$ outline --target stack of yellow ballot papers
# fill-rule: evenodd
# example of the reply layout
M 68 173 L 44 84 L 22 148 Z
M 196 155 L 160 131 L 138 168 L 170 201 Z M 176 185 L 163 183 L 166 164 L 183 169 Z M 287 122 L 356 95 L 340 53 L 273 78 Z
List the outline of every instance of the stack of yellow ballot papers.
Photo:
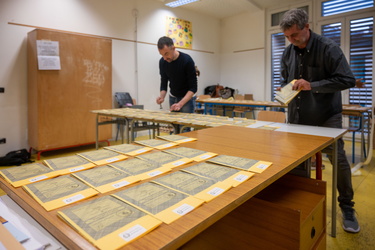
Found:
M 100 149 L 98 150 L 81 153 L 77 154 L 80 156 L 92 162 L 97 165 L 106 165 L 106 164 L 127 159 L 128 157 L 123 154 L 118 153 L 110 150 Z
M 126 144 L 120 144 L 122 145 L 117 145 L 105 147 L 103 148 L 106 149 L 111 150 L 119 153 L 131 156 L 134 156 L 148 152 L 154 149 L 150 147 L 140 146 L 141 145 Z
M 220 182 L 200 176 L 181 171 L 177 171 L 161 177 L 160 177 L 152 181 L 154 182 L 184 193 L 190 195 L 207 202 L 212 200 L 231 188 L 231 184 Z
M 69 208 L 59 211 L 58 210 L 58 215 L 76 230 L 84 237 L 100 249 L 117 249 L 143 236 L 159 226 L 163 222 L 150 215 L 112 196 L 104 196 L 99 198 L 79 204 Z
M 193 160 L 188 158 L 166 153 L 162 151 L 158 151 L 160 152 L 149 153 L 137 156 L 140 159 L 148 162 L 154 164 L 161 166 L 166 167 L 173 169 L 173 168 L 187 164 L 193 161 Z
M 151 182 L 147 182 L 142 184 L 123 190 L 113 194 L 116 197 L 138 208 L 143 211 L 152 215 L 167 224 L 171 223 L 182 216 L 193 210 L 202 204 L 204 201 L 160 185 Z
M 77 155 L 73 155 L 73 156 L 62 157 L 53 159 L 45 160 L 44 159 L 44 164 L 45 164 L 57 172 L 61 175 L 68 174 L 75 172 L 80 171 L 91 168 L 96 166 L 95 164 Z
M 162 150 L 163 149 L 169 148 L 175 146 L 179 145 L 178 144 L 173 142 L 167 142 L 164 140 L 152 139 L 148 139 L 150 140 L 144 140 L 134 141 L 134 143 L 135 143 L 149 147 L 150 147 Z
M 155 164 L 136 158 L 124 161 L 116 162 L 109 165 L 112 166 L 121 170 L 131 175 L 138 180 L 143 180 L 148 179 L 155 176 L 171 171 L 171 168 L 169 167 L 162 166 Z
M 90 187 L 81 181 L 74 177 L 69 175 L 65 175 L 54 178 L 46 180 L 40 182 L 29 184 L 22 187 L 42 206 L 48 211 L 68 205 L 88 198 L 98 194 L 98 191 Z
M 209 152 L 201 150 L 191 148 L 183 147 L 177 147 L 173 148 L 164 150 L 162 151 L 168 153 L 175 155 L 192 159 L 193 161 L 200 162 L 208 159 L 213 157 L 217 155 L 216 153 Z
M 292 89 L 295 81 L 297 80 L 293 80 L 282 88 L 281 89 L 280 91 L 276 91 L 275 94 L 275 99 L 281 103 L 286 105 L 287 104 L 295 98 L 301 90 L 294 90 Z
M 267 169 L 268 167 L 272 165 L 272 163 L 271 162 L 255 160 L 246 158 L 232 156 L 224 155 L 220 155 L 206 161 L 209 162 L 218 164 L 235 168 L 248 171 L 257 173 L 261 173 Z
M 123 187 L 141 180 L 134 176 L 126 173 L 114 167 L 107 165 L 99 166 L 95 168 L 75 173 L 73 175 L 88 185 L 94 188 L 100 192 L 104 193 Z
M 34 163 L 28 164 L 23 166 L 8 168 L 1 170 L 0 169 L 0 173 L 4 178 L 6 180 L 15 187 L 20 187 L 20 186 L 36 182 L 55 177 L 59 174 L 50 168 L 40 163 Z
M 162 136 L 157 136 L 157 138 L 168 141 L 174 142 L 178 144 L 182 143 L 189 142 L 197 140 L 196 138 L 192 138 L 184 136 L 178 135 L 164 135 Z
M 247 172 L 224 166 L 215 164 L 212 164 L 204 162 L 185 168 L 180 171 L 182 171 L 202 176 L 209 179 L 213 179 L 214 181 L 227 183 L 233 187 L 235 187 L 252 177 L 254 173 Z

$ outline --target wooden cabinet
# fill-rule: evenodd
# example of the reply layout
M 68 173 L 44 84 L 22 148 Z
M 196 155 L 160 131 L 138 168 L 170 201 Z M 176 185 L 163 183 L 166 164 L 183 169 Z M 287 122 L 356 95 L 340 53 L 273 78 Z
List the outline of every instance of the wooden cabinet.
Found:
M 92 110 L 112 108 L 112 40 L 40 29 L 36 29 L 28 33 L 28 140 L 30 147 L 39 151 L 48 150 L 85 144 L 94 143 L 96 138 L 96 115 L 90 112 Z M 59 45 L 59 54 L 61 65 L 61 70 L 39 70 L 37 56 L 37 40 L 57 41 Z M 111 138 L 111 126 L 101 126 L 98 140 L 106 140 Z
M 182 249 L 276 249 L 326 249 L 326 182 L 290 175 L 286 175 L 276 182 L 234 210 L 226 216 L 208 228 L 182 247 Z

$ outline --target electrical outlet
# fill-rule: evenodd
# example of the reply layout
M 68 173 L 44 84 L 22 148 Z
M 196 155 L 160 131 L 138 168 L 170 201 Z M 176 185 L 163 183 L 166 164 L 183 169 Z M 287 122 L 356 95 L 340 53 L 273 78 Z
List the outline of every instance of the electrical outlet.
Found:
M 0 140 L 0 144 L 5 144 L 6 142 L 6 138 L 1 138 Z
M 5 88 L 4 87 L 0 87 L 0 93 L 4 93 L 5 92 Z

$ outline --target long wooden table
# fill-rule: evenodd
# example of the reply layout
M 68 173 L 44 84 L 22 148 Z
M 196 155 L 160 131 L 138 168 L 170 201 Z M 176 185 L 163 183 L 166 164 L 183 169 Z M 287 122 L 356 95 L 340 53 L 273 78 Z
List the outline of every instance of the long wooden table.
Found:
M 217 153 L 273 162 L 273 165 L 261 174 L 257 174 L 251 179 L 221 195 L 212 201 L 203 205 L 197 209 L 168 225 L 164 224 L 145 236 L 127 245 L 125 249 L 174 249 L 181 246 L 217 221 L 224 217 L 230 212 L 290 171 L 313 155 L 334 142 L 334 138 L 299 134 L 231 126 L 220 126 L 222 127 L 211 128 L 184 133 L 187 136 L 197 138 L 195 142 L 184 143 L 184 146 L 213 152 Z M 95 247 L 59 218 L 56 210 L 47 212 L 21 188 L 14 188 L 4 180 L 0 178 L 0 187 L 15 201 L 63 244 L 69 249 L 95 249 Z M 95 199 L 97 196 L 90 199 Z
M 157 129 L 157 133 L 159 136 L 159 128 L 158 124 L 161 123 L 169 124 L 173 126 L 176 134 L 180 133 L 180 128 L 185 127 L 204 128 L 215 127 L 223 125 L 247 126 L 257 121 L 244 118 L 231 118 L 223 116 L 215 116 L 192 113 L 193 114 L 188 113 L 163 111 L 147 110 L 136 110 L 128 108 L 119 108 L 117 109 L 110 109 L 96 110 L 90 111 L 97 115 L 96 120 L 96 148 L 98 148 L 99 126 L 117 123 L 121 125 L 121 127 L 125 127 L 125 130 L 121 129 L 121 133 L 122 143 L 124 143 L 124 137 L 126 137 L 126 142 L 129 143 L 133 141 L 133 132 L 135 127 L 134 124 L 140 121 L 149 123 L 153 123 L 152 128 Z M 155 129 L 152 134 L 155 136 Z
M 129 111 L 135 111 L 130 109 L 112 109 L 108 110 L 99 110 L 91 111 L 97 114 L 97 122 L 96 126 L 98 131 L 100 117 L 120 117 L 126 120 L 128 119 L 133 121 L 128 123 L 125 130 L 128 143 L 130 135 L 129 130 L 131 131 L 132 124 L 136 121 L 147 121 L 155 123 L 171 123 L 176 129 L 180 125 L 192 127 L 204 127 L 202 128 L 216 127 L 222 124 L 252 128 L 258 128 L 267 125 L 279 127 L 276 131 L 328 137 L 333 139 L 333 156 L 337 155 L 336 148 L 336 141 L 346 133 L 346 129 L 331 128 L 312 126 L 293 124 L 268 122 L 242 118 L 232 118 L 221 116 L 206 116 L 207 121 L 202 125 L 200 120 L 201 114 L 191 114 L 146 110 L 139 111 L 135 113 Z M 336 202 L 337 167 L 337 162 L 333 163 L 332 186 L 332 213 L 331 236 L 336 237 Z M 186 119 L 185 115 L 191 116 L 190 118 Z M 337 161 L 334 156 L 332 161 Z M 98 139 L 97 141 L 97 149 L 98 147 Z
M 278 102 L 266 101 L 240 100 L 229 99 L 215 98 L 209 98 L 205 99 L 198 99 L 195 101 L 199 104 L 204 106 L 204 114 L 212 114 L 213 106 L 223 106 L 223 115 L 226 116 L 226 107 L 231 106 L 249 107 L 263 109 L 265 110 L 269 108 L 282 108 L 287 110 L 288 106 Z M 370 125 L 371 107 L 363 107 L 358 105 L 344 104 L 342 106 L 342 114 L 345 116 L 356 116 L 360 118 L 360 123 L 358 128 L 361 138 L 361 159 L 363 161 L 369 149 L 370 132 Z M 366 126 L 368 130 L 367 135 L 368 135 L 367 142 L 367 152 L 366 151 L 366 142 L 365 138 L 366 130 Z M 353 159 L 353 164 L 354 162 L 354 146 L 352 151 Z M 368 119 L 365 119 L 367 115 Z
M 226 109 L 224 109 L 228 106 L 233 106 L 246 107 L 259 108 L 265 110 L 268 108 L 287 108 L 287 105 L 282 104 L 278 102 L 266 101 L 241 100 L 230 99 L 212 98 L 208 98 L 206 99 L 197 99 L 196 102 L 200 104 L 203 104 L 204 108 L 204 114 L 212 114 L 212 109 L 215 105 L 224 107 L 223 108 L 223 114 L 225 117 L 226 113 Z

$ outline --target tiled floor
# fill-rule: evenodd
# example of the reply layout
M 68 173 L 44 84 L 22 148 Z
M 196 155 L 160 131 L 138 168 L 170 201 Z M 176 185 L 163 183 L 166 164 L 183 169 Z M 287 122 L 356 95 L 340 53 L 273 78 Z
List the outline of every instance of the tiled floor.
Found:
M 325 170 L 323 170 L 323 180 L 327 181 L 327 249 L 374 249 L 375 243 L 375 161 L 374 153 L 370 164 L 362 167 L 352 175 L 352 181 L 354 192 L 354 196 L 356 215 L 362 230 L 356 234 L 346 233 L 342 228 L 341 210 L 338 207 L 337 211 L 338 211 L 336 219 L 337 233 L 335 238 L 329 236 L 331 231 L 331 189 L 332 185 L 331 180 L 332 176 L 331 165 L 325 158 L 324 160 Z M 348 158 L 351 160 L 351 143 L 346 141 L 345 146 Z M 360 162 L 359 156 L 356 155 L 356 163 L 354 166 Z M 359 152 L 359 146 L 358 144 L 356 152 Z
M 374 156 L 371 162 L 368 166 L 363 166 L 352 178 L 355 195 L 355 208 L 357 211 L 357 216 L 362 230 L 358 234 L 345 233 L 341 226 L 341 212 L 338 208 L 337 221 L 337 231 L 336 238 L 330 237 L 331 229 L 331 177 L 332 172 L 330 163 L 323 157 L 323 163 L 326 167 L 323 171 L 323 180 L 327 181 L 327 249 L 356 249 L 360 250 L 365 249 L 374 249 L 375 241 L 375 157 Z M 69 155 L 80 152 L 86 151 L 90 151 L 95 149 L 94 145 L 84 146 L 85 147 L 48 152 L 43 153 L 41 160 Z M 351 159 L 351 142 L 347 141 L 345 145 L 347 152 L 348 159 Z M 359 156 L 356 154 L 356 162 L 359 162 Z M 0 188 L 0 196 L 5 194 Z M 359 145 L 358 143 L 356 152 L 359 153 Z M 37 155 L 33 155 L 34 161 Z M 314 172 L 311 176 L 315 176 Z M 114 145 L 113 141 L 111 144 Z M 5 167 L 0 167 L 1 169 Z

